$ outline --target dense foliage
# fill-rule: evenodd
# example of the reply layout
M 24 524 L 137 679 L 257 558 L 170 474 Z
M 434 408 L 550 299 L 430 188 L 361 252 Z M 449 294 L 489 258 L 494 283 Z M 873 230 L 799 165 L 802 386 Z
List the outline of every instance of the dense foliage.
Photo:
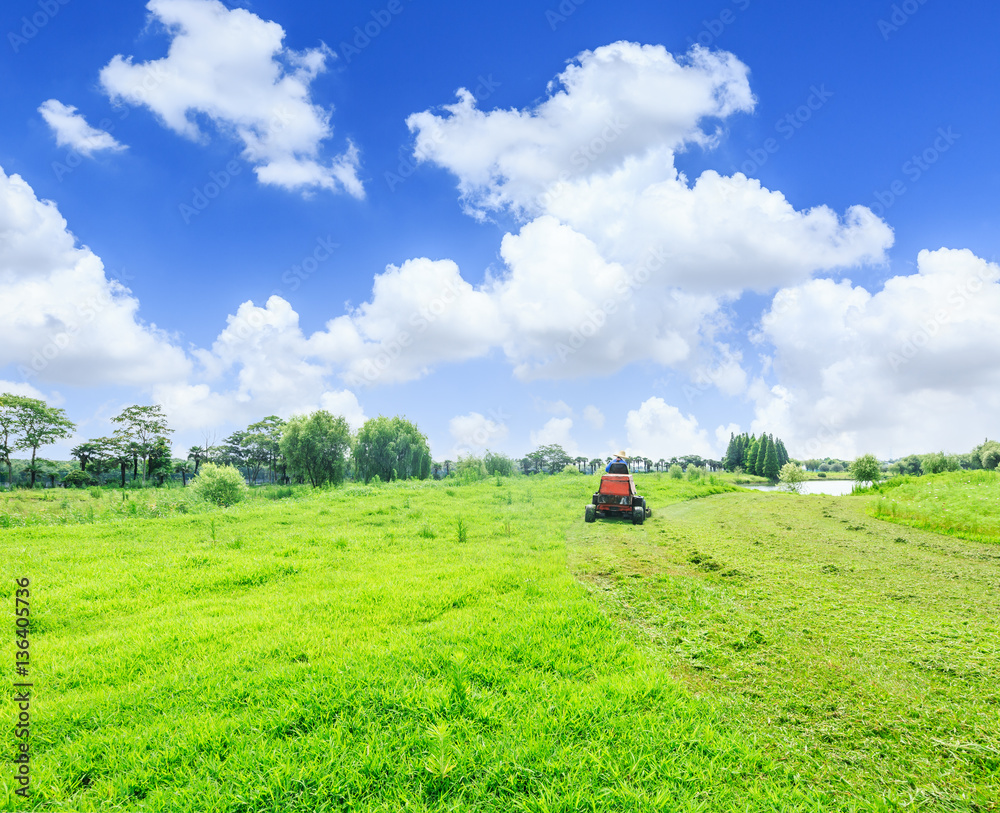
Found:
M 289 471 L 300 476 L 315 487 L 328 484 L 338 485 L 345 479 L 347 459 L 351 443 L 351 433 L 345 418 L 335 417 L 324 409 L 307 416 L 295 416 L 285 425 L 280 444 L 280 449 L 287 462 Z
M 245 497 L 248 490 L 242 475 L 238 469 L 230 465 L 218 466 L 212 463 L 207 463 L 202 466 L 199 475 L 192 481 L 192 488 L 197 497 L 223 507 L 234 505 Z
M 377 475 L 383 483 L 399 479 L 405 480 L 412 478 L 427 479 L 431 470 L 431 456 L 426 436 L 413 423 L 399 416 L 391 418 L 381 416 L 368 420 L 358 433 L 354 443 L 353 456 L 356 478 L 368 482 Z
M 775 440 L 771 434 L 763 434 L 759 437 L 743 433 L 738 435 L 731 434 L 724 461 L 724 466 L 727 471 L 734 472 L 738 470 L 750 474 L 776 480 L 783 466 L 791 460 L 781 439 Z

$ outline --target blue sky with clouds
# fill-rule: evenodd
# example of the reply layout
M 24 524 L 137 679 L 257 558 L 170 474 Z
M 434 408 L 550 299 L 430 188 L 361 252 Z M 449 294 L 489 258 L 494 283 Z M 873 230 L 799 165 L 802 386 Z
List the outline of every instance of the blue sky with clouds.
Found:
M 553 441 L 575 454 L 721 455 L 731 431 L 774 432 L 796 457 L 967 450 L 995 431 L 1000 395 L 1000 293 L 997 144 L 1000 60 L 993 41 L 1000 10 L 988 4 L 946 4 L 939 0 L 791 5 L 757 0 L 611 3 L 598 0 L 471 5 L 458 3 L 153 0 L 147 3 L 21 0 L 5 4 L 0 21 L 0 389 L 30 394 L 66 408 L 84 439 L 110 432 L 109 418 L 130 403 L 162 403 L 176 429 L 175 452 L 260 419 L 325 407 L 357 423 L 377 414 L 405 414 L 426 430 L 438 460 L 489 448 L 519 455 Z

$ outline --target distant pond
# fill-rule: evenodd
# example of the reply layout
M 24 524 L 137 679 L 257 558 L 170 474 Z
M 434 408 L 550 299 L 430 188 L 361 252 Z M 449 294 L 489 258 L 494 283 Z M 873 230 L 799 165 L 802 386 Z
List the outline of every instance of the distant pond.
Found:
M 830 480 L 820 479 L 801 482 L 800 494 L 824 494 L 838 496 L 850 494 L 854 484 L 854 480 Z M 762 485 L 746 485 L 745 488 L 764 491 L 774 491 L 783 490 L 782 486 Z

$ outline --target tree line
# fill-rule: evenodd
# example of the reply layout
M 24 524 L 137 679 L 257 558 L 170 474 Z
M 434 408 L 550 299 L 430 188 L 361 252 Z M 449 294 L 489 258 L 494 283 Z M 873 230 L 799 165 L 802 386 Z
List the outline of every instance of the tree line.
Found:
M 759 437 L 745 433 L 737 435 L 732 432 L 725 457 L 725 469 L 730 472 L 740 472 L 776 480 L 783 466 L 791 461 L 784 444 L 780 438 L 776 440 L 771 434 L 763 434 Z
M 80 468 L 61 473 L 63 485 L 101 484 L 114 471 L 123 488 L 130 474 L 132 483 L 162 485 L 170 476 L 179 475 L 183 484 L 206 463 L 237 468 L 249 483 L 269 482 L 276 483 L 302 482 L 317 486 L 341 483 L 348 475 L 365 482 L 415 478 L 426 479 L 434 470 L 427 439 L 415 424 L 401 417 L 378 417 L 368 420 L 355 435 L 344 418 L 322 410 L 284 420 L 272 414 L 232 434 L 220 443 L 191 447 L 185 459 L 173 458 L 169 437 L 173 432 L 160 405 L 132 405 L 111 419 L 117 428 L 108 436 L 89 439 L 70 449 Z M 40 448 L 72 436 L 77 428 L 64 411 L 37 399 L 6 393 L 0 395 L 0 463 L 6 467 L 6 483 L 14 484 L 14 454 L 30 451 L 30 461 L 19 465 L 32 489 L 40 477 L 49 476 L 55 482 L 55 464 L 38 456 Z

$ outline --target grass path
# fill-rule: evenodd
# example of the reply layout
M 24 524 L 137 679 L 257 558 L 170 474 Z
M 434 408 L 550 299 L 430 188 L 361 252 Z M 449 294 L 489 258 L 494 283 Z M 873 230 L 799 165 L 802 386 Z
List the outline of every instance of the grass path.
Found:
M 731 494 L 669 506 L 640 529 L 622 525 L 573 526 L 568 537 L 569 567 L 593 590 L 609 613 L 696 696 L 709 701 L 732 729 L 755 739 L 804 782 L 860 809 L 997 810 L 1000 800 L 1000 549 L 876 521 L 865 513 L 865 500 L 766 494 Z

